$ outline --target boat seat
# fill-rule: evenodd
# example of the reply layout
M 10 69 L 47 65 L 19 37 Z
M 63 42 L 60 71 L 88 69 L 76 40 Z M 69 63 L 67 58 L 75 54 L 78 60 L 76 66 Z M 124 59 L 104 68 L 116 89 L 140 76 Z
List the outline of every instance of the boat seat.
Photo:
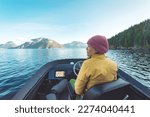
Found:
M 126 92 L 126 87 L 130 86 L 128 85 L 130 84 L 126 81 L 120 78 L 115 81 L 109 82 L 110 83 L 99 84 L 92 87 L 87 91 L 83 97 L 83 100 L 119 100 L 128 98 L 128 96 Z
M 69 94 L 67 89 L 68 85 L 68 80 L 66 79 L 61 80 L 58 84 L 57 84 L 52 87 L 49 94 L 46 95 L 46 99 L 49 100 L 55 100 L 64 99 L 68 99 L 69 98 Z
M 55 93 L 51 93 L 47 95 L 46 98 L 48 100 L 57 100 L 57 97 Z

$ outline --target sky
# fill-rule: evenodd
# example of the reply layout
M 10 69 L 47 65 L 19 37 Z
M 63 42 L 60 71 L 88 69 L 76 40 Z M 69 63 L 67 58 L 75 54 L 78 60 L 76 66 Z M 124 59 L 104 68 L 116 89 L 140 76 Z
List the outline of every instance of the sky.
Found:
M 143 21 L 150 18 L 150 0 L 0 0 L 0 44 L 7 43 L 5 42 L 12 41 L 17 44 L 21 44 L 32 39 L 42 37 L 52 39 L 62 44 L 74 41 L 81 41 L 86 43 L 89 38 L 95 35 L 103 35 L 109 38 L 125 30 L 130 27 Z

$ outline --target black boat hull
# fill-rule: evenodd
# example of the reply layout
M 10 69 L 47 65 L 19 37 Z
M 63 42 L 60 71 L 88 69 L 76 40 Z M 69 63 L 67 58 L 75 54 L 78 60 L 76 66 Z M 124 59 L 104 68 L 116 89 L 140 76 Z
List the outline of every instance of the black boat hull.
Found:
M 74 74 L 73 67 L 78 61 L 84 61 L 84 59 L 61 59 L 63 60 L 58 60 L 50 62 L 45 65 L 38 70 L 34 76 L 30 79 L 28 81 L 18 92 L 12 99 L 15 100 L 38 100 L 51 99 L 46 97 L 51 93 L 55 93 L 56 92 L 52 92 L 51 89 L 53 86 L 58 84 L 62 79 L 66 79 L 69 81 L 72 79 L 76 79 L 76 75 Z M 99 95 L 101 93 L 96 93 L 99 94 L 95 97 L 97 98 L 82 98 L 85 99 L 109 99 L 129 99 L 138 100 L 150 99 L 150 89 L 147 87 L 143 85 L 121 70 L 122 69 L 119 69 L 118 74 L 118 78 L 124 81 L 126 81 L 122 84 L 127 84 L 119 89 L 121 90 L 119 92 L 118 88 L 112 91 L 103 92 L 103 94 Z M 68 92 L 70 97 L 69 99 L 75 99 L 73 90 L 69 84 L 65 90 L 68 90 L 67 92 L 65 91 L 62 93 L 61 94 L 60 98 L 53 98 L 56 99 L 61 99 L 59 100 L 67 99 L 64 95 L 69 95 L 67 94 Z M 119 96 L 121 94 L 118 94 L 124 91 L 125 93 L 124 97 L 118 98 Z M 118 95 L 118 97 L 114 98 L 113 97 L 114 93 Z M 109 89 L 110 86 L 108 85 L 106 89 Z M 111 98 L 107 98 L 108 96 L 113 98 Z M 106 87 L 105 84 L 104 87 Z M 57 74 L 58 76 L 55 75 Z M 101 87 L 103 86 L 98 86 Z M 109 95 L 112 94 L 111 96 Z M 48 96 L 51 97 L 53 96 Z M 57 73 L 58 71 L 58 75 Z M 129 98 L 128 96 L 129 94 Z

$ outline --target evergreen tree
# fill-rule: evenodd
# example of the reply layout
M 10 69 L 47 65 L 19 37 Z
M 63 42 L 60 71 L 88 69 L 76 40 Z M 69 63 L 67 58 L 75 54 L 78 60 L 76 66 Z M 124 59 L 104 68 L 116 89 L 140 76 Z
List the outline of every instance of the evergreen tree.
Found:
M 146 21 L 142 22 L 139 24 L 132 26 L 128 29 L 114 36 L 108 40 L 110 44 L 110 47 L 115 49 L 120 48 L 150 48 L 150 19 L 147 19 L 149 20 L 144 20 Z

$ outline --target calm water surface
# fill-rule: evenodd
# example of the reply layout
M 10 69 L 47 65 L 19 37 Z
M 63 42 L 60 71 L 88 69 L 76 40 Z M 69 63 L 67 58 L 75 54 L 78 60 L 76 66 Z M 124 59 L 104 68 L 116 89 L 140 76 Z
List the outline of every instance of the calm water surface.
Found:
M 40 67 L 48 62 L 53 61 L 51 60 L 70 58 L 85 58 L 86 56 L 86 50 L 84 49 L 0 49 L 0 99 L 11 99 L 11 98 L 25 83 Z M 134 78 L 143 84 L 148 87 L 150 87 L 150 54 L 149 52 L 141 51 L 121 50 L 109 50 L 109 51 L 106 55 L 112 59 L 116 61 L 121 69 L 129 74 Z

